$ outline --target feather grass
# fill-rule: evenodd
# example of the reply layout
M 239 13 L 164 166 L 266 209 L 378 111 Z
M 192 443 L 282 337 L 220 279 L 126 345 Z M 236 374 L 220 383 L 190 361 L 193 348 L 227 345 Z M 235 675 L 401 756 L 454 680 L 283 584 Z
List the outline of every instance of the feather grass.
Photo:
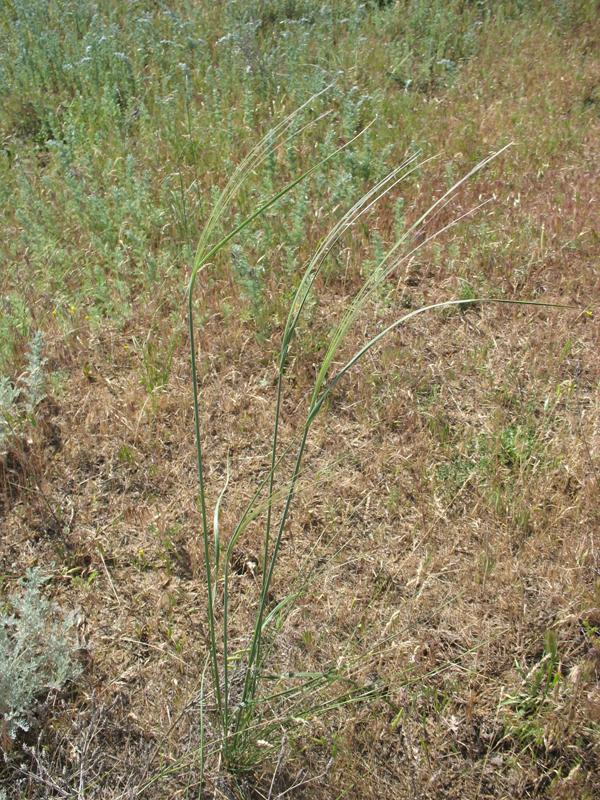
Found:
M 412 155 L 364 194 L 330 230 L 308 263 L 291 302 L 280 345 L 270 464 L 223 550 L 219 529 L 220 508 L 229 482 L 229 470 L 214 511 L 212 555 L 204 483 L 193 296 L 198 275 L 235 237 L 316 170 L 352 144 L 363 131 L 275 193 L 270 199 L 255 208 L 241 223 L 215 243 L 211 243 L 222 217 L 245 181 L 275 149 L 312 125 L 311 121 L 294 132 L 293 125 L 322 91 L 285 119 L 256 145 L 236 170 L 217 201 L 200 238 L 188 287 L 188 319 L 192 376 L 192 388 L 204 564 L 207 596 L 209 662 L 220 734 L 219 743 L 213 743 L 227 768 L 234 771 L 246 768 L 256 760 L 256 731 L 265 729 L 257 720 L 265 631 L 278 614 L 293 605 L 300 591 L 290 592 L 275 608 L 267 612 L 269 593 L 292 503 L 297 489 L 310 430 L 324 404 L 343 377 L 360 363 L 364 356 L 393 331 L 425 312 L 485 303 L 557 307 L 553 302 L 487 297 L 448 300 L 424 306 L 402 316 L 369 339 L 337 370 L 333 367 L 347 334 L 379 287 L 418 250 L 482 207 L 483 203 L 461 215 L 410 248 L 411 236 L 445 207 L 463 184 L 509 148 L 509 144 L 485 158 L 457 181 L 416 220 L 390 248 L 360 288 L 333 331 L 316 377 L 298 438 L 280 453 L 279 438 L 284 381 L 296 328 L 328 254 L 343 235 L 388 192 L 427 161 Z M 234 547 L 251 522 L 265 515 L 262 560 L 262 577 L 253 630 L 250 635 L 248 648 L 241 654 L 245 659 L 242 699 L 232 706 L 230 664 L 239 656 L 230 652 L 229 635 L 230 594 L 230 564 Z M 327 671 L 310 675 L 305 683 L 291 691 L 300 703 L 311 696 L 317 687 L 330 684 L 335 672 Z M 221 648 L 218 643 L 216 597 L 220 580 L 222 584 Z M 293 714 L 304 717 L 330 706 L 310 703 L 303 712 L 299 705 Z M 286 456 L 293 454 L 291 474 L 281 480 L 277 477 Z M 372 691 L 345 694 L 338 703 L 354 702 L 359 695 L 363 700 L 372 695 Z M 204 719 L 202 715 L 202 770 L 205 764 Z M 278 521 L 273 521 L 276 503 L 282 504 Z M 205 696 L 203 672 L 202 703 Z M 314 122 L 326 117 L 322 113 Z

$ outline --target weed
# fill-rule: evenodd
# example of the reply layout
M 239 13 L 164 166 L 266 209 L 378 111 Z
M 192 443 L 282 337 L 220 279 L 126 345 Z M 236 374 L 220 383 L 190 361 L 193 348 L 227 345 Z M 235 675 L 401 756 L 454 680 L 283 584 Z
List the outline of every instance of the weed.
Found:
M 28 424 L 35 424 L 35 412 L 38 405 L 45 398 L 45 383 L 46 377 L 44 371 L 45 359 L 42 355 L 43 337 L 39 330 L 32 339 L 27 354 L 27 366 L 23 373 L 17 381 L 12 382 L 7 378 L 0 375 L 0 454 L 5 451 L 23 435 Z
M 506 735 L 516 739 L 523 748 L 543 747 L 546 733 L 544 716 L 552 704 L 552 696 L 562 680 L 562 676 L 555 632 L 547 631 L 544 638 L 544 646 L 542 658 L 529 669 L 516 665 L 517 670 L 522 680 L 522 689 L 514 694 L 507 694 L 500 705 L 510 711 L 510 717 L 505 726 Z
M 166 344 L 161 340 L 148 337 L 143 346 L 141 355 L 142 369 L 142 383 L 147 392 L 151 395 L 167 386 L 171 372 L 174 353 L 177 341 L 177 334 L 169 336 Z
M 59 690 L 78 675 L 79 669 L 74 659 L 76 647 L 73 639 L 74 615 L 61 616 L 58 612 L 58 608 L 43 596 L 42 589 L 46 579 L 37 570 L 30 570 L 21 582 L 21 589 L 8 597 L 6 610 L 0 615 L 0 718 L 2 734 L 14 739 L 19 731 L 28 731 L 37 710 L 43 706 L 44 699 L 50 690 Z
M 6 378 L 2 377 L 0 380 L 0 452 L 4 451 L 16 426 L 16 414 L 18 413 L 16 407 L 16 402 L 20 394 L 19 390 Z
M 250 304 L 253 316 L 258 319 L 262 316 L 262 312 L 264 300 L 264 268 L 259 264 L 251 265 L 248 260 L 241 246 L 237 245 L 233 245 L 231 249 L 231 258 L 233 270 L 233 274 L 242 291 L 243 296 Z
M 26 338 L 29 332 L 31 322 L 29 310 L 24 298 L 15 293 L 0 298 L 0 374 L 5 374 L 12 368 L 15 354 L 15 348 L 20 339 Z
M 287 478 L 281 477 L 283 468 L 279 437 L 285 377 L 297 326 L 325 259 L 336 242 L 378 201 L 400 180 L 415 169 L 415 158 L 410 158 L 361 197 L 332 229 L 308 264 L 292 299 L 280 346 L 270 468 L 226 543 L 221 541 L 219 527 L 220 498 L 214 512 L 213 539 L 211 544 L 205 492 L 193 294 L 197 277 L 224 247 L 319 166 L 314 167 L 293 181 L 260 206 L 223 238 L 212 245 L 214 227 L 248 174 L 265 161 L 272 148 L 286 137 L 296 116 L 303 108 L 287 118 L 255 147 L 234 173 L 216 204 L 201 237 L 188 289 L 188 313 L 192 371 L 192 382 L 205 578 L 207 591 L 209 661 L 221 740 L 219 750 L 227 767 L 234 772 L 253 768 L 261 750 L 257 745 L 257 726 L 263 741 L 269 738 L 269 725 L 260 722 L 260 688 L 264 680 L 263 668 L 272 628 L 280 614 L 293 606 L 298 594 L 292 591 L 273 606 L 269 599 L 272 582 L 291 507 L 296 493 L 310 429 L 335 387 L 377 343 L 401 325 L 427 311 L 483 302 L 476 298 L 454 300 L 420 308 L 403 316 L 372 337 L 341 367 L 337 366 L 336 358 L 347 333 L 389 276 L 422 246 L 414 243 L 406 253 L 402 251 L 410 237 L 465 181 L 498 154 L 491 156 L 458 181 L 415 222 L 387 252 L 383 252 L 330 335 L 324 355 L 319 366 L 297 442 L 292 445 L 292 468 Z M 251 520 L 264 517 L 264 531 L 260 591 L 252 635 L 242 658 L 231 654 L 229 640 L 230 573 L 234 549 Z M 298 703 L 312 704 L 312 694 L 320 684 L 329 686 L 340 679 L 337 670 L 313 676 L 306 684 L 295 689 Z M 250 277 L 247 267 L 243 272 L 246 282 Z M 520 301 L 496 300 L 491 302 L 524 302 Z M 219 627 L 222 640 L 218 645 Z
M 44 398 L 45 376 L 43 368 L 46 360 L 42 357 L 43 339 L 41 331 L 37 331 L 32 340 L 27 358 L 27 367 L 22 379 L 26 403 L 26 410 L 29 415 L 33 414 L 37 406 Z

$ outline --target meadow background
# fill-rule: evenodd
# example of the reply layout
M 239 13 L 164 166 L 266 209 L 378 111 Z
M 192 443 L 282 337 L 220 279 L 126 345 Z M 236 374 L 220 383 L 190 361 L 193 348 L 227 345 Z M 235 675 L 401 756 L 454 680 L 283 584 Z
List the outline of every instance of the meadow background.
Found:
M 410 155 L 434 156 L 398 186 L 338 244 L 328 258 L 296 337 L 282 416 L 282 440 L 291 441 L 330 331 L 387 248 L 443 193 L 489 153 L 514 142 L 410 241 L 417 243 L 484 200 L 493 201 L 421 249 L 381 286 L 347 341 L 348 354 L 405 310 L 452 298 L 524 298 L 576 306 L 573 310 L 471 305 L 420 318 L 385 341 L 335 393 L 313 429 L 304 480 L 286 531 L 270 600 L 272 608 L 296 585 L 302 594 L 274 626 L 267 670 L 275 688 L 283 676 L 323 675 L 313 696 L 274 691 L 258 715 L 270 720 L 244 773 L 225 769 L 216 752 L 206 760 L 206 796 L 224 798 L 594 798 L 600 793 L 599 329 L 600 15 L 596 1 L 276 0 L 173 1 L 5 0 L 0 7 L 0 574 L 0 658 L 15 677 L 0 696 L 0 797 L 199 797 L 199 693 L 207 636 L 184 295 L 201 228 L 229 175 L 253 145 L 286 115 L 326 87 L 303 121 L 331 112 L 275 151 L 251 177 L 222 224 L 223 234 L 274 192 L 372 123 L 352 146 L 322 166 L 236 239 L 201 275 L 196 296 L 207 492 L 213 506 L 230 471 L 220 527 L 226 537 L 268 462 L 279 344 L 289 302 L 306 262 L 333 223 L 375 182 Z M 243 652 L 260 573 L 260 530 L 250 527 L 231 559 L 232 641 Z M 48 581 L 23 596 L 18 582 L 34 566 Z M 16 730 L 7 721 L 14 710 L 23 724 Z

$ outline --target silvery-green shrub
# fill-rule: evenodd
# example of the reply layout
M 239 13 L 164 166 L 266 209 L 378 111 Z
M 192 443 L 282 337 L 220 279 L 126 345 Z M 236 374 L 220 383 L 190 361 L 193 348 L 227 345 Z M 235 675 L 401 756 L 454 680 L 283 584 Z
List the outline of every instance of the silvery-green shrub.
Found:
M 19 730 L 27 730 L 38 706 L 52 690 L 59 690 L 80 672 L 74 658 L 76 645 L 73 634 L 75 619 L 73 614 L 64 616 L 56 605 L 44 596 L 42 589 L 45 579 L 38 570 L 28 570 L 20 584 L 20 588 L 10 595 L 3 609 L 0 608 L 0 726 L 10 738 L 15 738 Z

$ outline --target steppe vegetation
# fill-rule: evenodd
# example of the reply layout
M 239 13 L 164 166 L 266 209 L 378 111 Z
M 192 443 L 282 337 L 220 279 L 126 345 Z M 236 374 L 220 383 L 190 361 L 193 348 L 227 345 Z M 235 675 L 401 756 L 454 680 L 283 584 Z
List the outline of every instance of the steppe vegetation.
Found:
M 398 0 L 225 0 L 221 1 L 7 0 L 0 5 L 0 194 L 3 205 L 0 289 L 0 798 L 46 798 L 594 798 L 600 794 L 600 464 L 598 322 L 600 287 L 600 12 L 593 0 Z M 373 338 L 404 316 L 412 318 L 362 354 L 358 367 L 336 377 Z M 191 274 L 197 279 L 190 303 L 198 357 L 191 368 L 186 303 Z M 196 385 L 203 479 L 199 503 L 192 386 Z M 458 301 L 429 313 L 411 313 L 449 300 Z

